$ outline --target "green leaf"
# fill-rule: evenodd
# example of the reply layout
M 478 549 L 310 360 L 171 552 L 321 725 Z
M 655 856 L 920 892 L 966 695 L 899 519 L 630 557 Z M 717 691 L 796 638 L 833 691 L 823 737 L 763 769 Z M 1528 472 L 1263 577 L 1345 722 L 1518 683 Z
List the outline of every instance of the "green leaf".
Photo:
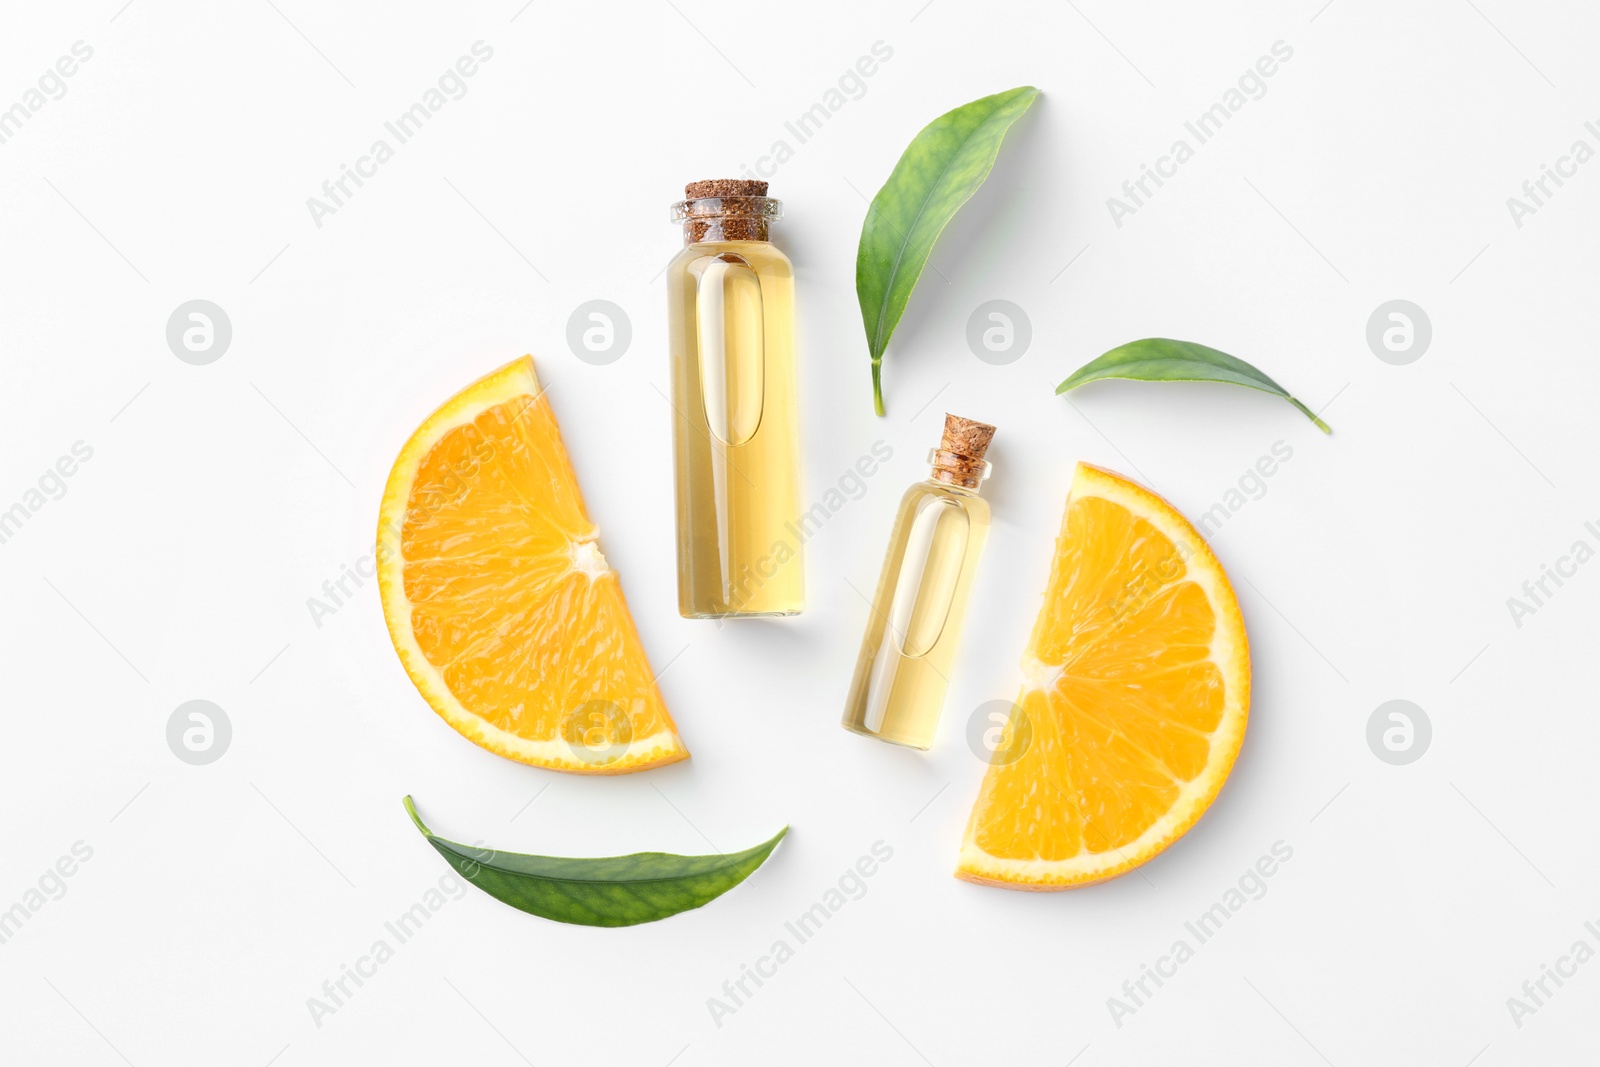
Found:
M 858 295 L 870 351 L 875 411 L 884 414 L 881 384 L 882 357 L 938 236 L 989 175 L 1005 134 L 1040 92 L 1027 85 L 976 100 L 946 113 L 925 127 L 905 150 L 889 178 L 872 201 L 860 237 L 856 275 Z
M 706 904 L 740 883 L 761 865 L 787 833 L 787 826 L 767 842 L 744 851 L 722 855 L 688 856 L 651 852 L 604 858 L 561 858 L 501 852 L 452 842 L 435 836 L 422 822 L 409 795 L 403 799 L 407 813 L 428 841 L 459 874 L 488 894 L 520 910 L 560 922 L 605 927 L 625 926 L 656 921 Z
M 1061 394 L 1091 381 L 1114 378 L 1148 381 L 1198 381 L 1234 384 L 1277 395 L 1291 403 L 1325 433 L 1331 433 L 1331 428 L 1314 413 L 1270 377 L 1249 363 L 1223 352 L 1196 343 L 1159 338 L 1146 338 L 1112 349 L 1081 367 L 1059 385 L 1055 393 Z

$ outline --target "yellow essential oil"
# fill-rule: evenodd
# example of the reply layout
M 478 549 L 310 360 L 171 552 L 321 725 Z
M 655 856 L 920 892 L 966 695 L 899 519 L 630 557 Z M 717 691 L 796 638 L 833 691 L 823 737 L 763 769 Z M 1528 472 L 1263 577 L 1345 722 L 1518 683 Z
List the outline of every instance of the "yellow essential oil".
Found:
M 995 431 L 994 427 L 948 415 L 941 447 L 931 452 L 932 477 L 910 487 L 902 498 L 863 640 L 842 724 L 846 729 L 921 750 L 930 747 L 936 733 L 978 559 L 988 531 L 990 510 L 978 490 L 990 467 L 982 458 Z
M 805 602 L 801 546 L 793 524 L 800 511 L 792 266 L 786 256 L 769 241 L 769 222 L 781 217 L 781 202 L 765 197 L 765 181 L 708 181 L 691 183 L 672 216 L 684 226 L 685 247 L 667 267 L 680 614 L 691 619 L 798 615 Z

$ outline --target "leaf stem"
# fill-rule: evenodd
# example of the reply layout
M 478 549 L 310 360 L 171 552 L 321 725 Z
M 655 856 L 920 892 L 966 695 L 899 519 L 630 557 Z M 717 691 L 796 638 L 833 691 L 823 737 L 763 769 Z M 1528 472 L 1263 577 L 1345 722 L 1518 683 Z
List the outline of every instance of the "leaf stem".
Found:
M 873 360 L 871 367 L 875 414 L 881 417 L 885 415 L 885 410 L 881 385 L 881 360 Z
M 422 834 L 427 837 L 433 837 L 432 833 L 425 825 L 420 818 L 416 810 L 411 795 L 406 795 L 403 800 L 404 807 L 412 820 Z
M 1316 414 L 1295 398 L 1291 396 L 1286 398 L 1297 408 L 1304 413 L 1323 433 L 1331 435 L 1331 427 L 1327 424 Z

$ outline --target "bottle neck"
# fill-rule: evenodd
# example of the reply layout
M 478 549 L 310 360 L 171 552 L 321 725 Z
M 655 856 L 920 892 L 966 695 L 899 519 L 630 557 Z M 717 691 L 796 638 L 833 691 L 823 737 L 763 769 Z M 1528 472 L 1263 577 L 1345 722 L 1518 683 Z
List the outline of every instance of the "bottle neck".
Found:
M 688 199 L 672 204 L 671 214 L 672 220 L 681 223 L 685 245 L 708 242 L 733 241 L 770 241 L 770 223 L 782 217 L 782 201 L 764 196 L 725 196 Z
M 707 242 L 746 241 L 770 242 L 770 227 L 767 220 L 727 217 L 686 220 L 683 225 L 684 246 Z
M 933 470 L 926 483 L 941 489 L 957 493 L 962 495 L 975 496 L 980 495 L 980 488 L 975 485 L 971 486 L 955 481 L 948 480 L 947 476 L 937 470 Z
M 979 493 L 982 482 L 987 479 L 991 471 L 991 466 L 988 462 L 955 452 L 931 449 L 928 456 L 931 469 L 929 481 L 943 487 L 975 495 Z

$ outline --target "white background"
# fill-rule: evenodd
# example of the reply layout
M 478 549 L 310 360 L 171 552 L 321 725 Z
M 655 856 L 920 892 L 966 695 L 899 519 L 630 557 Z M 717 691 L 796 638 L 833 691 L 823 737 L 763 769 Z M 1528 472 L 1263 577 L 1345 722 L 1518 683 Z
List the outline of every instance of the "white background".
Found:
M 0 951 L 0 1061 L 19 1064 L 666 1063 L 1041 1063 L 1526 1064 L 1577 1061 L 1591 1046 L 1600 964 L 1587 964 L 1518 1028 L 1505 1002 L 1600 920 L 1594 789 L 1597 565 L 1588 565 L 1518 627 L 1505 604 L 1599 519 L 1594 462 L 1597 162 L 1516 227 L 1505 202 L 1600 119 L 1599 13 L 1573 2 L 1033 3 L 595 4 L 345 5 L 105 1 L 7 8 L 0 18 L 0 106 L 12 105 L 79 39 L 94 56 L 0 151 L 0 510 L 17 502 L 80 439 L 94 455 L 0 550 L 5 743 L 0 746 L 0 910 L 12 906 L 80 839 L 94 854 Z M 950 876 L 981 766 L 963 738 L 973 708 L 1012 695 L 1075 460 L 1139 477 L 1193 516 L 1214 505 L 1277 440 L 1294 455 L 1212 539 L 1238 589 L 1252 639 L 1256 700 L 1232 781 L 1193 832 L 1139 874 L 1065 895 L 971 887 Z M 495 758 L 456 735 L 420 701 L 388 646 L 373 583 L 318 627 L 306 601 L 368 553 L 385 472 L 412 427 L 458 387 L 525 351 L 535 356 L 602 535 L 693 760 L 620 780 L 564 777 Z M 799 286 L 807 502 L 816 500 L 880 438 L 895 456 L 807 547 L 809 608 L 798 620 L 717 628 L 676 615 L 662 267 L 680 242 L 665 213 L 686 180 L 734 175 L 782 137 L 796 152 L 772 177 Z M 845 733 L 838 720 L 884 539 L 947 409 L 995 423 L 994 525 L 937 747 L 920 755 Z M 446 872 L 401 811 L 408 791 L 441 834 L 513 850 L 582 855 L 740 848 L 794 827 L 767 867 L 715 904 L 655 925 L 604 931 L 539 921 L 474 891 L 450 903 L 320 1027 L 306 1005 Z M 1012 132 L 992 177 L 941 241 L 886 360 L 887 418 L 874 417 L 852 267 L 865 204 L 921 125 L 966 100 L 1028 82 L 1045 94 Z M 1060 399 L 1053 384 L 1107 347 L 1152 334 L 1199 340 L 1257 362 L 1334 425 L 1329 438 L 1276 398 L 1217 386 L 1102 383 Z M 479 39 L 495 52 L 455 99 L 319 229 L 305 206 Z M 1281 39 L 1294 56 L 1144 207 L 1115 226 L 1105 203 Z M 1280 839 L 1294 858 L 1135 1014 L 1114 1023 L 1108 1002 Z M 720 1027 L 706 1006 L 879 839 L 894 859 Z M 1432 747 L 1409 767 L 1381 763 L 1364 739 L 1372 709 L 1395 697 L 1417 701 L 1433 722 Z M 627 309 L 634 342 L 611 366 L 581 363 L 564 341 L 572 309 L 600 297 Z M 195 297 L 227 310 L 232 347 L 209 367 L 180 363 L 164 341 L 167 316 Z M 980 363 L 964 341 L 972 309 L 1000 297 L 1027 311 L 1032 347 L 1009 367 Z M 186 766 L 166 746 L 168 715 L 196 697 L 226 709 L 234 739 L 219 762 Z M 1368 315 L 1394 297 L 1427 310 L 1433 345 L 1407 367 L 1380 362 L 1365 342 Z M 894 54 L 807 144 L 784 130 L 880 40 Z

